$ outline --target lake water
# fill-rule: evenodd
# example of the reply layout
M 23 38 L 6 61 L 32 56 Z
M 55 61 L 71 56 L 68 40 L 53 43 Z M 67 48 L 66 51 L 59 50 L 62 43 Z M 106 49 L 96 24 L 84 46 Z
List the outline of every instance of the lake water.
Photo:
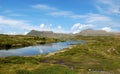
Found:
M 48 44 L 43 45 L 39 45 L 26 47 L 13 49 L 5 50 L 6 49 L 0 50 L 0 57 L 15 56 L 31 56 L 35 55 L 44 54 L 55 52 L 58 50 L 60 50 L 68 47 L 75 44 L 82 44 L 86 42 L 84 41 L 68 41 L 64 42 L 60 42 Z

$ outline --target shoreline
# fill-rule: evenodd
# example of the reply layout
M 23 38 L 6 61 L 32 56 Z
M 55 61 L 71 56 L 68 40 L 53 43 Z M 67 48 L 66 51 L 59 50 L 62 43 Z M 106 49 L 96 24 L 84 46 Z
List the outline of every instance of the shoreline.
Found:
M 36 57 L 34 58 L 39 57 L 48 57 L 59 53 L 64 52 L 68 50 L 73 48 L 73 47 L 77 45 L 72 45 L 66 48 L 61 49 L 54 52 L 52 52 L 45 54 L 32 55 L 26 56 L 16 56 L 19 57 Z M 8 56 L 4 57 L 0 57 L 1 58 L 12 57 L 16 57 L 14 56 Z M 29 46 L 28 45 L 28 47 L 29 47 Z
M 53 52 L 46 54 L 42 54 L 34 55 L 32 56 L 33 55 L 29 56 L 19 56 L 22 57 L 49 57 L 56 54 L 67 51 L 67 50 L 71 49 L 77 45 L 70 45 L 72 46 L 59 50 L 55 51 L 57 52 Z M 1 57 L 0 56 L 0 58 L 1 58 Z
M 40 44 L 33 44 L 22 46 L 23 45 L 19 46 L 13 46 L 9 48 L 4 47 L 0 47 L 0 50 L 8 50 L 12 49 L 21 48 L 32 46 L 43 45 L 49 44 L 56 43 L 56 42 L 46 42 L 43 44 L 44 43 Z M 58 42 L 62 42 L 63 41 L 58 41 Z
M 77 45 L 72 45 L 68 47 L 57 51 L 55 52 L 46 54 L 45 57 L 48 57 L 59 53 L 64 52 L 70 49 L 71 49 Z

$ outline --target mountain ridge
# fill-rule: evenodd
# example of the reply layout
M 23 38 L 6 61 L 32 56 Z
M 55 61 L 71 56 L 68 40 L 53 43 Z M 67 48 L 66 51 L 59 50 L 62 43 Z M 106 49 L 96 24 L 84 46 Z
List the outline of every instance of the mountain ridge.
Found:
M 107 36 L 116 35 L 120 35 L 120 32 L 109 32 L 102 30 L 97 30 L 89 29 L 85 29 L 87 30 L 82 30 L 81 32 L 74 34 L 68 33 L 70 34 L 62 33 L 55 33 L 52 31 L 42 31 L 32 30 L 28 33 L 27 34 L 27 35 L 36 36 L 49 37 L 55 38 L 62 37 L 60 38 L 65 37 L 69 37 L 75 35 L 89 36 Z

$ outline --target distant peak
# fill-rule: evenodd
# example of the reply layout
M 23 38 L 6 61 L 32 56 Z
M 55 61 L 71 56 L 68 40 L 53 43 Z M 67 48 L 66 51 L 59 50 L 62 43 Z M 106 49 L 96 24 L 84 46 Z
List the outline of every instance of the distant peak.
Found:
M 53 31 L 42 31 L 34 30 L 29 31 L 32 32 L 46 32 L 53 33 Z
M 95 30 L 91 28 L 87 28 L 89 29 L 84 29 L 87 30 Z

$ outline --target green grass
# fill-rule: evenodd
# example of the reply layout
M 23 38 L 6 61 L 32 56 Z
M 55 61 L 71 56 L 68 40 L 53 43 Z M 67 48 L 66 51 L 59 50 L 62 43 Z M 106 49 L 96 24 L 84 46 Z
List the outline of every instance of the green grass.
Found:
M 72 39 L 77 40 L 86 40 L 87 42 L 86 44 L 82 44 L 76 45 L 71 48 L 66 48 L 65 50 L 67 51 L 63 52 L 57 53 L 48 57 L 45 56 L 47 55 L 29 57 L 10 57 L 0 58 L 0 74 L 119 74 L 120 72 L 120 37 L 118 36 L 92 36 L 76 36 L 76 37 Z
M 56 64 L 51 64 L 42 62 L 45 60 L 42 58 L 36 57 L 32 58 L 34 57 L 7 57 L 5 58 L 1 58 L 0 63 L 0 74 L 76 74 L 76 72 L 75 72 L 67 67 L 67 66 Z
M 5 48 L 6 49 L 19 47 L 23 47 L 32 45 L 43 44 L 56 42 L 61 41 L 61 40 L 53 38 L 48 38 L 42 37 L 32 36 L 18 35 L 0 35 L 0 49 L 4 49 Z
M 88 43 L 74 46 L 74 47 L 70 49 L 65 49 L 68 51 L 60 53 L 59 53 L 55 55 L 51 56 L 45 59 L 50 61 L 49 62 L 49 63 L 62 64 L 58 62 L 61 62 L 65 65 L 72 69 L 73 69 L 79 73 L 83 73 L 86 72 L 86 73 L 90 71 L 91 73 L 94 72 L 111 72 L 120 73 L 120 57 L 119 59 L 120 53 L 120 41 L 119 43 L 120 38 L 118 37 L 109 37 L 105 36 L 107 37 L 87 37 L 81 38 L 88 41 Z

